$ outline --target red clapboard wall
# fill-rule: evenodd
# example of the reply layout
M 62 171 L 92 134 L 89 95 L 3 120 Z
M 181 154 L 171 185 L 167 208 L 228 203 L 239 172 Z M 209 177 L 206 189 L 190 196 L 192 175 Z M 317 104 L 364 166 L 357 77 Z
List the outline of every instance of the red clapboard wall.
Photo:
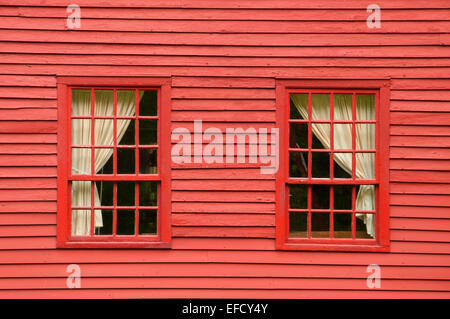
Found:
M 450 2 L 446 0 L 376 0 L 381 8 L 382 24 L 380 30 L 366 27 L 368 1 L 212 0 L 146 1 L 40 0 L 2 0 L 0 4 L 0 298 L 176 297 L 261 298 L 450 298 L 450 75 Z M 194 120 L 203 120 L 203 127 L 275 127 L 275 77 L 391 77 L 390 128 L 390 253 L 279 251 L 275 250 L 275 180 L 273 175 L 261 175 L 258 166 L 246 164 L 224 165 L 172 165 L 172 248 L 167 250 L 137 249 L 56 249 L 57 183 L 57 76 L 172 76 L 172 127 L 192 127 Z M 66 6 L 73 2 L 81 7 L 82 29 L 72 30 L 66 28 Z M 73 263 L 79 264 L 82 270 L 81 289 L 68 289 L 66 266 Z M 368 264 L 379 264 L 382 272 L 381 288 L 369 289 L 366 284 Z

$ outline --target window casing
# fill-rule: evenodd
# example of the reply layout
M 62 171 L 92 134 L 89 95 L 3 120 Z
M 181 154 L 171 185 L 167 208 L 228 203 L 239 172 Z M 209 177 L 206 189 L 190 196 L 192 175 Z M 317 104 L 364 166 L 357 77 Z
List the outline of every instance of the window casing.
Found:
M 128 247 L 143 248 L 148 247 L 165 248 L 170 246 L 170 79 L 162 78 L 98 78 L 60 77 L 58 84 L 58 246 L 67 248 L 88 247 L 110 247 L 115 248 Z
M 389 82 L 385 80 L 278 80 L 277 84 L 277 125 L 280 129 L 280 168 L 276 175 L 277 183 L 277 195 L 276 244 L 278 249 L 301 250 L 385 251 L 389 249 L 388 161 L 389 121 L 388 115 L 389 95 Z M 359 104 L 372 98 L 373 112 L 372 117 L 364 118 L 365 114 L 357 112 Z M 373 169 L 361 167 L 372 161 Z M 359 134 L 364 135 L 364 140 L 358 140 Z M 367 141 L 367 136 L 371 136 L 374 141 Z M 373 207 L 367 204 L 373 198 Z M 347 107 L 341 105 L 345 98 Z M 322 107 L 327 100 L 327 105 Z

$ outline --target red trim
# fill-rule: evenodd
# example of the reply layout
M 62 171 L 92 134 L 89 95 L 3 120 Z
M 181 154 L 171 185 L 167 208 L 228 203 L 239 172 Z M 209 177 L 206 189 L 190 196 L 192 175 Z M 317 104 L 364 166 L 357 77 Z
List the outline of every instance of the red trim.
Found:
M 322 80 L 302 79 L 300 80 L 278 80 L 276 84 L 277 125 L 280 129 L 280 168 L 276 175 L 276 247 L 283 250 L 370 251 L 389 251 L 389 170 L 389 80 L 383 79 L 368 80 L 336 79 Z M 353 175 L 351 179 L 345 180 L 335 180 L 333 168 L 332 155 L 337 149 L 322 150 L 318 152 L 330 152 L 330 178 L 322 180 L 311 180 L 311 169 L 308 169 L 308 178 L 289 178 L 289 152 L 294 150 L 289 147 L 289 123 L 305 123 L 311 123 L 311 93 L 327 93 L 332 94 L 341 93 L 353 93 L 352 104 L 353 121 L 334 121 L 333 102 L 330 103 L 330 119 L 327 123 L 352 123 L 352 150 L 346 152 L 352 154 Z M 376 229 L 375 239 L 361 239 L 355 238 L 355 189 L 352 190 L 352 221 L 352 238 L 332 238 L 333 230 L 333 187 L 330 187 L 330 219 L 330 238 L 311 238 L 311 212 L 322 211 L 318 209 L 312 209 L 311 196 L 311 186 L 307 187 L 308 194 L 307 209 L 288 209 L 289 200 L 288 183 L 309 185 L 322 184 L 342 184 L 347 185 L 370 184 L 377 185 L 375 196 L 375 207 Z M 355 135 L 356 124 L 361 121 L 355 121 L 356 109 L 356 94 L 367 93 L 375 94 L 376 112 L 376 117 L 374 121 L 364 121 L 364 123 L 377 123 L 376 128 L 375 150 L 363 150 L 363 152 L 375 152 L 375 180 L 356 180 L 354 174 L 356 165 L 355 154 L 361 150 L 356 150 Z M 289 120 L 289 93 L 308 93 L 309 101 L 308 106 L 309 120 Z M 289 211 L 307 212 L 307 238 L 289 238 Z M 308 167 L 311 168 L 312 133 L 310 124 L 308 124 L 308 147 L 304 149 L 295 149 L 295 151 L 308 152 Z M 334 145 L 332 129 L 330 143 Z M 313 121 L 319 123 L 322 121 Z
M 170 248 L 171 242 L 171 235 L 170 214 L 171 210 L 170 159 L 170 98 L 171 78 L 151 78 L 135 77 L 131 78 L 119 77 L 112 78 L 94 77 L 58 77 L 58 202 L 57 247 L 64 248 Z M 94 175 L 93 169 L 91 175 L 72 175 L 71 168 L 71 118 L 84 118 L 80 116 L 72 116 L 71 107 L 71 88 L 85 88 L 92 90 L 91 96 L 92 100 L 91 116 L 84 117 L 91 120 L 92 133 L 94 122 L 94 89 L 111 89 L 115 92 L 119 89 L 136 89 L 136 115 L 130 118 L 136 121 L 135 146 L 122 148 L 132 148 L 136 150 L 135 174 L 117 174 L 117 163 L 116 156 L 117 152 L 116 123 L 114 122 L 113 170 L 113 175 Z M 135 207 L 135 235 L 117 235 L 117 216 L 113 213 L 113 235 L 93 235 L 93 229 L 94 218 L 91 218 L 91 236 L 71 236 L 71 180 L 81 180 L 94 182 L 98 180 L 111 181 L 158 181 L 158 207 L 139 207 L 139 186 L 136 182 Z M 158 116 L 139 116 L 138 90 L 149 89 L 158 90 Z M 139 208 L 152 209 L 158 208 L 157 221 L 157 235 L 138 235 Z M 139 122 L 140 118 L 157 120 L 158 134 L 157 145 L 139 146 Z M 138 154 L 140 148 L 151 148 L 157 150 L 157 173 L 150 175 L 139 175 L 139 161 Z M 112 210 L 117 213 L 117 187 L 115 183 L 113 189 L 114 198 Z M 92 134 L 92 145 L 85 145 L 91 149 L 91 166 L 94 166 L 94 134 Z M 114 106 L 113 115 L 104 118 L 117 118 L 116 97 L 114 93 Z M 94 216 L 94 191 L 91 195 L 91 207 L 87 207 Z

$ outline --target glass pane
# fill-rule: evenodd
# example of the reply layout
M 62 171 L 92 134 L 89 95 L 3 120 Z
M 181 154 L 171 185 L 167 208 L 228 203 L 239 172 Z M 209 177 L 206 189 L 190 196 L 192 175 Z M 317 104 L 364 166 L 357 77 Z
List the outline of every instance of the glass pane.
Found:
M 307 169 L 308 163 L 308 153 L 306 152 L 289 152 L 289 176 L 294 177 L 307 177 L 308 175 Z
M 289 237 L 303 238 L 307 237 L 307 213 L 294 212 L 290 212 L 289 215 Z
M 311 236 L 314 238 L 329 238 L 330 236 L 329 225 L 329 218 L 330 214 L 328 213 L 311 213 Z
M 139 120 L 139 144 L 142 145 L 156 145 L 157 143 L 157 120 Z
M 312 116 L 313 120 L 329 120 L 330 118 L 330 94 L 312 94 Z
M 95 142 L 94 140 L 95 145 L 101 145 L 112 146 L 114 141 L 113 132 L 114 132 L 114 128 L 113 126 L 114 124 L 112 119 L 96 119 L 94 124 L 95 134 Z
M 111 210 L 101 210 L 102 221 L 103 225 L 102 227 L 96 227 L 96 235 L 112 235 L 113 219 L 113 211 Z
M 96 174 L 113 174 L 112 170 L 113 150 L 112 148 L 95 148 L 94 150 L 95 152 Z M 97 167 L 102 164 L 102 163 L 106 163 L 105 164 L 102 168 Z
M 72 145 L 91 145 L 91 120 L 89 119 L 72 119 Z
M 91 182 L 89 181 L 72 181 L 72 207 L 90 207 L 91 205 Z
M 352 153 L 334 153 L 334 178 L 345 178 L 347 179 L 352 178 L 351 171 L 352 173 Z
M 308 119 L 308 94 L 291 94 L 290 97 L 290 119 Z
M 312 133 L 313 131 L 312 140 L 312 148 L 315 149 L 329 149 L 330 143 L 330 124 L 312 124 Z
M 290 129 L 289 133 L 290 139 L 290 148 L 308 148 L 308 124 L 306 123 L 290 123 Z
M 90 175 L 91 173 L 91 149 L 85 148 L 72 148 L 72 174 L 80 175 Z
M 117 213 L 117 234 L 120 235 L 134 235 L 135 233 L 135 211 L 133 210 L 118 210 Z
M 95 116 L 113 116 L 113 90 L 95 90 L 95 107 L 94 112 Z
M 139 213 L 139 234 L 145 235 L 149 235 L 156 234 L 157 232 L 157 210 L 140 210 Z
M 103 158 L 108 158 L 107 162 L 101 168 L 97 170 L 96 174 L 98 175 L 102 175 L 113 174 L 113 149 L 100 149 L 98 148 L 94 150 L 99 153 L 95 156 L 99 156 Z
M 114 182 L 110 181 L 97 181 L 95 183 L 96 185 L 96 189 L 98 196 L 100 202 L 98 204 L 96 201 L 96 206 L 113 206 L 113 199 L 114 193 L 113 189 L 114 185 Z
M 356 214 L 356 238 L 363 238 L 370 239 L 375 238 L 375 215 L 373 214 Z
M 134 182 L 126 181 L 119 181 L 121 182 L 117 182 L 117 205 L 120 206 L 134 206 L 135 204 L 135 184 Z
M 373 185 L 357 185 L 356 188 L 356 210 L 365 210 L 363 211 L 375 210 L 375 186 Z
M 356 97 L 356 120 L 375 120 L 375 95 L 373 94 L 357 94 Z
M 118 148 L 117 151 L 117 173 L 120 174 L 135 174 L 135 149 L 128 149 Z
M 329 203 L 330 193 L 330 186 L 328 185 L 312 185 L 311 188 L 311 207 L 314 209 L 329 209 L 330 207 Z
M 353 209 L 352 208 L 352 188 L 354 188 L 350 185 L 335 185 L 333 190 L 334 192 L 334 209 L 349 210 Z
M 334 124 L 334 149 L 352 149 L 352 124 Z
M 157 116 L 157 91 L 139 91 L 144 94 L 140 100 L 139 107 L 139 115 L 144 116 Z
M 139 173 L 142 174 L 157 174 L 157 149 L 141 149 L 143 148 L 139 149 Z
M 135 120 L 117 120 L 117 141 L 118 145 L 135 145 Z
M 333 215 L 334 233 L 333 237 L 336 238 L 350 238 L 352 237 L 351 224 L 351 214 L 349 213 L 336 213 Z
M 139 205 L 142 206 L 157 206 L 157 188 L 158 182 L 151 181 L 148 181 L 144 182 L 139 182 Z
M 72 230 L 71 234 L 75 236 L 90 236 L 91 222 L 91 210 L 72 210 Z
M 375 149 L 375 124 L 356 124 L 356 149 L 360 150 L 364 150 Z
M 334 112 L 334 119 L 337 120 L 352 120 L 353 116 L 352 111 L 352 94 L 334 94 L 334 106 L 333 104 Z
M 356 153 L 356 178 L 359 179 L 374 179 L 375 177 L 375 154 L 373 153 Z
M 117 116 L 134 116 L 135 112 L 135 108 L 136 96 L 135 90 L 118 90 L 116 91 L 117 95 Z
M 308 186 L 306 185 L 289 185 L 289 206 L 290 208 L 299 209 L 306 209 L 307 207 L 307 192 Z
M 90 116 L 91 114 L 91 90 L 77 89 L 72 89 L 72 115 L 75 116 Z
M 311 152 L 312 158 L 312 177 L 315 178 L 329 178 L 330 176 L 330 154 L 327 152 L 313 152 L 312 154 Z

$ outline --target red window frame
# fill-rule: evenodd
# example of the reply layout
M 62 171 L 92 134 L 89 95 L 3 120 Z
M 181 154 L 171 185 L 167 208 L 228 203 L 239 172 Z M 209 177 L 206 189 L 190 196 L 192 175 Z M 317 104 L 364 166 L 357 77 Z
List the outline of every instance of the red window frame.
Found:
M 58 200 L 57 235 L 57 247 L 64 248 L 170 248 L 171 238 L 170 211 L 171 213 L 170 122 L 171 95 L 170 97 L 171 78 L 107 77 L 57 77 L 58 99 Z M 114 159 L 114 170 L 112 175 L 72 175 L 71 164 L 71 121 L 74 117 L 71 113 L 71 95 L 72 89 L 109 89 L 114 90 L 127 89 L 156 90 L 158 94 L 158 115 L 150 118 L 158 120 L 158 146 L 147 145 L 143 148 L 157 148 L 157 174 L 150 174 L 140 175 L 138 169 L 139 153 L 138 143 L 130 148 L 136 150 L 135 174 L 117 174 L 117 160 Z M 99 235 L 93 236 L 93 228 L 94 218 L 91 217 L 91 236 L 73 236 L 71 232 L 71 189 L 69 185 L 72 180 L 96 182 L 94 181 L 136 181 L 136 197 L 139 196 L 137 190 L 139 181 L 158 181 L 157 230 L 157 235 L 139 235 L 136 227 L 134 235 L 115 235 Z M 130 119 L 138 121 L 140 117 L 138 113 L 139 103 L 138 97 L 136 93 L 136 113 Z M 136 202 L 134 208 L 135 212 L 135 228 L 138 223 L 136 218 L 140 202 Z M 114 187 L 114 211 L 117 206 L 116 192 L 118 188 Z M 117 118 L 116 101 L 114 97 L 114 113 L 113 118 Z M 117 146 L 115 133 L 113 151 L 116 153 Z M 114 213 L 113 229 L 117 218 Z M 91 93 L 91 103 L 94 104 L 94 97 Z M 138 129 L 136 129 L 136 141 L 138 141 Z M 93 205 L 90 209 L 93 217 Z M 93 112 L 90 117 L 94 121 Z M 95 202 L 91 198 L 91 206 Z M 89 145 L 92 149 L 95 145 Z
M 299 80 L 293 80 L 277 79 L 276 87 L 277 126 L 280 130 L 280 168 L 276 174 L 276 249 L 287 250 L 363 251 L 389 251 L 389 133 L 389 106 L 390 92 L 388 79 L 363 79 L 359 80 L 351 79 L 340 79 L 318 80 L 309 79 Z M 311 179 L 310 169 L 306 178 L 289 177 L 289 133 L 290 93 L 345 93 L 375 93 L 375 115 L 376 129 L 375 182 L 371 181 L 369 184 L 376 184 L 375 201 L 375 239 L 363 239 L 355 238 L 355 206 L 352 207 L 352 232 L 353 238 L 311 238 L 311 187 L 308 187 L 308 238 L 299 238 L 289 237 L 289 210 L 289 195 L 288 184 L 315 185 L 319 184 L 338 185 L 348 185 L 367 184 L 362 180 L 355 180 L 354 171 L 352 179 L 348 181 L 336 181 L 331 177 L 324 180 Z M 329 227 L 331 234 L 333 230 L 333 223 L 332 191 L 330 191 L 330 222 Z M 309 116 L 308 125 L 309 135 L 311 140 L 311 121 Z M 311 151 L 311 142 L 309 141 L 307 152 Z M 329 111 L 333 113 L 333 106 L 331 102 Z M 354 201 L 355 192 L 353 187 L 352 201 Z M 354 158 L 355 151 L 354 142 L 352 152 Z M 334 158 L 330 156 L 330 166 Z M 334 123 L 331 116 L 329 122 Z M 353 139 L 354 141 L 354 124 L 353 126 Z M 310 162 L 312 156 L 308 156 Z M 351 165 L 355 165 L 354 159 Z M 331 140 L 333 134 L 331 129 Z

